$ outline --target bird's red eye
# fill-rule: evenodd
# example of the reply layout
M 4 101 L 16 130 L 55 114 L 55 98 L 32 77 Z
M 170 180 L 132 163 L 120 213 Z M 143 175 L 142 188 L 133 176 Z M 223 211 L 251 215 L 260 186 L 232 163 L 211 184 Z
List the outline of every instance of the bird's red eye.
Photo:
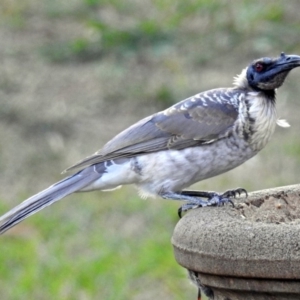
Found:
M 258 62 L 258 63 L 255 64 L 255 71 L 260 72 L 264 69 L 264 68 L 263 64 Z

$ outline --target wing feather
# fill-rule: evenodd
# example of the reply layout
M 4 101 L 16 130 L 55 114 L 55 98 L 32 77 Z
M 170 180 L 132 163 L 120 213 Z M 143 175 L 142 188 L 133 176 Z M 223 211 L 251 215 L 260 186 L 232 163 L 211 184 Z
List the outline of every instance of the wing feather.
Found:
M 229 129 L 233 126 L 238 116 L 238 95 L 241 91 L 234 89 L 217 89 L 201 93 L 180 102 L 165 110 L 143 119 L 131 126 L 127 129 L 120 133 L 107 143 L 102 149 L 66 170 L 80 168 L 107 160 L 125 157 L 129 157 L 169 149 L 182 149 L 199 145 L 216 140 L 224 136 Z

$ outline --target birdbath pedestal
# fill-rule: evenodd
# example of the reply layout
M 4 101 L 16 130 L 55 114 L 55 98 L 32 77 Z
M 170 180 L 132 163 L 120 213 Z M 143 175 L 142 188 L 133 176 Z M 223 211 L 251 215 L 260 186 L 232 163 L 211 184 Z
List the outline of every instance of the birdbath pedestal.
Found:
M 300 185 L 295 185 L 251 193 L 248 198 L 240 198 L 235 201 L 235 208 L 228 205 L 224 207 L 207 207 L 191 210 L 179 221 L 174 231 L 172 242 L 176 259 L 179 264 L 192 272 L 203 285 L 213 292 L 213 300 L 239 300 L 243 299 L 268 300 L 300 299 Z

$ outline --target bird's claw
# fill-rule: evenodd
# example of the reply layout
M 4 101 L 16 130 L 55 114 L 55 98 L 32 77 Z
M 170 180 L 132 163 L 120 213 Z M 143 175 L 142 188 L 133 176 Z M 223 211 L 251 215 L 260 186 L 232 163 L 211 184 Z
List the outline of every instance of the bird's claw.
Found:
M 224 192 L 221 196 L 222 196 L 226 198 L 231 197 L 236 198 L 237 194 L 239 197 L 243 192 L 247 198 L 248 197 L 248 193 L 247 193 L 246 189 L 242 188 L 238 188 L 233 190 L 228 190 Z
M 243 192 L 247 198 L 248 194 L 247 191 L 243 188 L 236 188 L 238 189 L 228 190 L 221 194 L 220 193 L 212 192 L 199 192 L 199 194 L 206 194 L 205 196 L 209 199 L 204 203 L 203 204 L 203 200 L 197 199 L 196 192 L 191 192 L 195 198 L 195 201 L 192 201 L 185 204 L 181 206 L 178 210 L 178 214 L 180 218 L 182 217 L 182 213 L 195 208 L 209 206 L 222 206 L 226 204 L 226 203 L 230 203 L 234 208 L 234 204 L 231 198 L 236 198 L 237 194 L 239 197 Z M 185 191 L 185 194 L 188 194 L 188 191 Z

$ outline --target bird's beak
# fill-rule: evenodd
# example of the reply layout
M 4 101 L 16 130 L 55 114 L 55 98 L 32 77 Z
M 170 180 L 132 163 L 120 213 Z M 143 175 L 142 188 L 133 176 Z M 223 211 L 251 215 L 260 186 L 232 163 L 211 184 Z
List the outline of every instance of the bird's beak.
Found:
M 289 71 L 295 68 L 300 66 L 300 56 L 296 55 L 287 55 L 283 53 L 282 52 L 280 56 L 277 60 L 274 66 L 277 69 L 281 72 L 284 71 Z

